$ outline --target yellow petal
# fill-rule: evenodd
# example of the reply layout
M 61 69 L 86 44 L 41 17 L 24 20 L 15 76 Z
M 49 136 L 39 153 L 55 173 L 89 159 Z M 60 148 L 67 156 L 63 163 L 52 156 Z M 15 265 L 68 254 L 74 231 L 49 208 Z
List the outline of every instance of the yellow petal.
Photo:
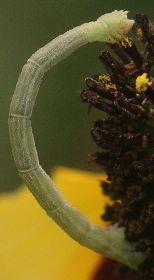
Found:
M 74 241 L 63 232 L 42 210 L 25 186 L 13 194 L 2 195 L 0 198 L 0 219 L 1 223 L 0 238 L 0 279 L 7 280 L 64 280 L 68 279 L 77 280 L 89 280 L 92 273 L 99 262 L 101 257 L 88 249 L 83 247 Z M 107 200 L 101 193 L 99 182 L 102 178 L 101 175 L 89 172 L 77 171 L 67 168 L 56 168 L 53 173 L 54 179 L 59 186 L 65 197 L 71 201 L 75 205 L 87 215 L 96 223 L 101 223 L 100 216 L 102 212 L 102 206 Z

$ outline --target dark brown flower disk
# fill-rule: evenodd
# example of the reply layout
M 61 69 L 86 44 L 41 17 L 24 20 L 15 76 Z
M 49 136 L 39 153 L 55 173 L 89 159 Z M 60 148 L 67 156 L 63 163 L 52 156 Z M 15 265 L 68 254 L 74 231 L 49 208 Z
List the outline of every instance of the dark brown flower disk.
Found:
M 137 13 L 135 27 L 136 43 L 138 39 L 139 46 L 137 48 L 133 39 L 128 37 L 124 36 L 121 41 L 113 44 L 108 44 L 112 52 L 104 51 L 100 53 L 99 58 L 106 70 L 105 73 L 86 78 L 85 80 L 87 88 L 81 92 L 81 98 L 83 102 L 88 103 L 90 107 L 94 107 L 106 113 L 106 117 L 102 116 L 102 119 L 95 121 L 91 133 L 92 137 L 98 148 L 96 153 L 92 155 L 92 159 L 98 163 L 107 174 L 107 181 L 102 183 L 102 188 L 104 193 L 112 198 L 113 202 L 112 206 L 108 205 L 105 212 L 102 216 L 103 219 L 109 221 L 113 224 L 118 223 L 120 226 L 125 227 L 125 238 L 130 242 L 136 242 L 136 250 L 142 252 L 147 255 L 146 261 L 140 266 L 140 270 L 146 279 L 154 279 L 154 77 L 154 37 L 154 27 L 146 15 Z

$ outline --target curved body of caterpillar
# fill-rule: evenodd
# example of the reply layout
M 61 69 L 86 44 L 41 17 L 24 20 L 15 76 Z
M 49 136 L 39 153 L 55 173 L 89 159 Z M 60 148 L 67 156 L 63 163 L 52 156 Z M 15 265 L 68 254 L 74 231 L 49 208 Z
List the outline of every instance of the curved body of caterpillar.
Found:
M 12 99 L 9 115 L 9 128 L 12 148 L 15 161 L 18 171 L 21 177 L 27 185 L 39 203 L 45 210 L 50 217 L 74 239 L 83 245 L 99 253 L 102 253 L 111 258 L 119 261 L 137 270 L 138 265 L 144 260 L 144 256 L 140 253 L 134 252 L 134 248 L 128 242 L 124 241 L 124 234 L 123 229 L 119 229 L 115 227 L 104 229 L 93 224 L 81 213 L 68 202 L 64 199 L 54 183 L 40 166 L 33 136 L 30 119 L 35 101 L 44 73 L 72 53 L 81 46 L 93 41 L 113 41 L 121 36 L 131 28 L 133 21 L 127 19 L 127 12 L 119 11 L 115 11 L 101 17 L 95 22 L 86 23 L 69 31 L 64 34 L 59 36 L 33 54 L 24 66 L 21 73 L 16 86 L 15 92 Z

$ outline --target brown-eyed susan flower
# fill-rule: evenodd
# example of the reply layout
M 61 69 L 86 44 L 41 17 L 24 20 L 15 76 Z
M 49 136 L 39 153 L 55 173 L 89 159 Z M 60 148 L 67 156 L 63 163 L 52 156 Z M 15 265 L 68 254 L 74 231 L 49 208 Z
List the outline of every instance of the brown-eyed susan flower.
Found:
M 105 171 L 107 175 L 107 181 L 102 182 L 103 191 L 115 202 L 111 205 L 108 205 L 105 212 L 102 216 L 103 220 L 109 221 L 113 224 L 117 224 L 125 229 L 125 239 L 134 244 L 137 251 L 143 252 L 147 257 L 143 264 L 140 266 L 140 270 L 143 274 L 145 279 L 154 279 L 154 136 L 153 132 L 154 126 L 154 83 L 153 79 L 154 69 L 154 26 L 145 14 L 136 14 L 135 27 L 137 36 L 142 44 L 142 48 L 136 47 L 133 39 L 124 35 L 119 42 L 107 45 L 113 52 L 103 51 L 100 53 L 99 57 L 106 70 L 105 72 L 91 77 L 86 78 L 87 89 L 83 90 L 81 94 L 82 101 L 106 113 L 107 116 L 95 121 L 90 133 L 98 148 L 97 152 L 91 156 Z

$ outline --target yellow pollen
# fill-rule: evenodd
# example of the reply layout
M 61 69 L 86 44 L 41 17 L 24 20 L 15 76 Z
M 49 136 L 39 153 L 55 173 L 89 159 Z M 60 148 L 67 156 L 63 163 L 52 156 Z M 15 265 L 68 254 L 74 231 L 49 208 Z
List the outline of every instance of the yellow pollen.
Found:
M 111 78 L 110 78 L 109 74 L 103 74 L 99 76 L 99 80 L 103 82 L 111 82 Z
M 143 74 L 138 76 L 136 80 L 136 90 L 139 92 L 145 92 L 152 83 L 147 76 L 147 73 L 143 73 Z
M 132 47 L 133 43 L 133 42 L 132 38 L 128 37 L 124 35 L 123 35 L 120 42 L 121 46 L 125 48 L 129 48 Z
M 101 81 L 106 91 L 108 91 L 112 93 L 115 93 L 117 90 L 117 88 L 115 84 L 113 82 L 112 84 L 111 78 L 109 74 L 103 74 L 99 76 L 99 80 Z

